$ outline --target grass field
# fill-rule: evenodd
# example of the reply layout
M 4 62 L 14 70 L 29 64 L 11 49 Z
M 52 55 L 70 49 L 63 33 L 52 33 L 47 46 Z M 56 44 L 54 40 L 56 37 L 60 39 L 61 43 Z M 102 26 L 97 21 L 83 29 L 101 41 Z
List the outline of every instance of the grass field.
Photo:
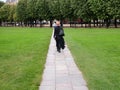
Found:
M 6 28 L 2 27 L 1 29 L 0 27 L 0 90 L 38 90 L 38 86 L 40 85 L 41 78 L 44 67 L 44 66 L 49 44 L 52 31 L 51 29 L 47 28 Z M 89 89 L 90 90 L 120 90 L 120 29 L 80 29 L 69 28 L 65 29 L 65 39 L 69 47 L 78 66 L 83 73 L 84 77 L 87 82 Z
M 41 78 L 44 67 L 45 62 L 49 44 L 52 31 L 51 29 L 47 28 L 8 28 L 1 27 L 0 30 L 0 90 L 38 90 L 38 86 L 40 85 Z
M 68 28 L 70 29 L 65 29 L 66 37 L 65 35 L 65 40 L 66 40 L 69 47 L 78 66 L 83 73 L 84 77 L 87 82 L 89 89 L 90 90 L 120 90 L 120 29 L 97 29 L 99 28 L 93 29 L 94 28 L 88 29 L 77 29 L 79 28 L 74 29 Z

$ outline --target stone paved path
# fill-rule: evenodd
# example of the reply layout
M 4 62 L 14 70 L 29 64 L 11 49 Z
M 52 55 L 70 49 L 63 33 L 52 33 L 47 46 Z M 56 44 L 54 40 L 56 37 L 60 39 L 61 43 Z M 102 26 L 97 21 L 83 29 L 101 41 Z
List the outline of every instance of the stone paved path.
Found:
M 39 90 L 88 90 L 88 88 L 87 88 L 85 80 L 83 78 L 82 74 L 77 67 L 71 54 L 68 48 L 67 49 L 67 45 L 66 48 L 62 51 L 60 52 L 62 53 L 58 53 L 56 50 L 55 44 L 55 40 L 51 37 L 51 43 L 50 43 L 48 52 L 46 62 L 44 71 L 43 76 L 43 78 L 41 84 L 39 88 Z

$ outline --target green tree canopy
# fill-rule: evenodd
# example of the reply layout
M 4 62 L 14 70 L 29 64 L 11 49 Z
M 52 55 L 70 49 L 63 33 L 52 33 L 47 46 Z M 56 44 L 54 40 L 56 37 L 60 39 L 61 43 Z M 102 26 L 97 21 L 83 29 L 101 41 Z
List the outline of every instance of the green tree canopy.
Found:
M 16 11 L 17 19 L 20 21 L 26 21 L 28 17 L 27 12 L 27 1 L 29 0 L 19 0 L 18 5 L 17 3 Z
M 0 1 L 0 9 L 4 4 L 4 2 L 2 1 Z
M 25 22 L 30 21 L 32 22 L 38 20 L 40 21 L 45 20 L 50 20 L 50 22 L 55 19 L 61 20 L 61 21 L 65 19 L 73 20 L 79 18 L 83 19 L 85 21 L 89 22 L 93 19 L 94 20 L 96 19 L 105 20 L 107 21 L 111 19 L 120 19 L 120 9 L 119 11 L 120 5 L 120 0 L 51 0 L 19 0 L 19 1 L 16 6 L 9 4 L 11 5 L 5 4 L 5 6 L 3 2 L 0 2 L 0 21 L 1 19 L 5 21 L 6 20 L 12 21 L 15 20 Z
M 9 20 L 8 16 L 9 18 L 10 12 L 11 5 L 7 4 L 4 4 L 0 9 L 0 17 L 2 21 L 8 21 Z
M 16 9 L 16 5 L 10 5 L 10 8 L 8 20 L 12 22 L 13 21 L 16 19 L 14 17 Z
M 109 0 L 107 10 L 110 15 L 114 18 L 120 18 L 120 9 L 119 11 L 120 7 L 120 0 Z
M 32 21 L 37 19 L 37 13 L 36 4 L 38 0 L 28 0 L 27 5 L 27 13 L 29 20 L 33 20 Z

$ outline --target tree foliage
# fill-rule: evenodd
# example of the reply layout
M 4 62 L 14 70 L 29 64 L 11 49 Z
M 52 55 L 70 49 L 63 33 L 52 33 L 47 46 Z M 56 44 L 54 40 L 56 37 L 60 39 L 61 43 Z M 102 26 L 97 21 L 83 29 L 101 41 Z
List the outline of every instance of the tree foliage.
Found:
M 16 9 L 16 5 L 10 5 L 10 8 L 8 20 L 12 22 L 13 21 L 15 20 L 15 15 Z
M 34 20 L 37 19 L 37 11 L 36 6 L 37 0 L 28 0 L 27 5 L 27 15 L 30 20 Z
M 108 8 L 107 6 L 108 10 L 107 8 L 109 14 L 114 18 L 120 18 L 120 9 L 119 11 L 120 7 L 120 0 L 109 0 L 108 4 Z
M 2 1 L 0 1 L 0 9 L 4 4 L 4 2 Z
M 48 3 L 46 0 L 38 0 L 36 6 L 38 18 L 40 20 L 47 19 L 47 15 L 50 14 L 48 12 L 49 8 Z
M 120 19 L 120 9 L 119 11 L 120 5 L 120 0 L 51 0 L 19 0 L 19 1 L 16 6 L 9 4 L 11 5 L 4 4 L 6 5 L 2 5 L 5 3 L 1 2 L 0 3 L 0 19 L 4 20 L 15 21 L 21 21 L 25 22 L 28 21 L 32 21 L 41 20 L 39 21 L 45 20 L 49 20 L 51 21 L 55 19 L 61 20 L 61 21 L 65 19 L 73 20 L 79 18 L 83 19 L 83 20 L 88 22 L 89 21 L 97 19 L 103 20 L 116 19 Z
M 18 4 L 17 5 L 16 10 L 17 20 L 20 21 L 26 21 L 28 17 L 27 12 L 28 14 L 27 9 L 27 1 L 29 0 L 19 0 Z
M 10 10 L 11 6 L 8 4 L 3 5 L 0 9 L 0 17 L 2 21 L 8 21 L 9 20 Z

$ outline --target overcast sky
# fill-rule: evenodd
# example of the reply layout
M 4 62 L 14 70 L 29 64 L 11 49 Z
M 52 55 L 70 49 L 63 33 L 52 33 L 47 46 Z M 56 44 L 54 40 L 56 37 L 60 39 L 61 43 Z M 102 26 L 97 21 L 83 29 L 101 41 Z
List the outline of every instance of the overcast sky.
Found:
M 0 0 L 1 1 L 7 2 L 6 1 L 6 0 Z

